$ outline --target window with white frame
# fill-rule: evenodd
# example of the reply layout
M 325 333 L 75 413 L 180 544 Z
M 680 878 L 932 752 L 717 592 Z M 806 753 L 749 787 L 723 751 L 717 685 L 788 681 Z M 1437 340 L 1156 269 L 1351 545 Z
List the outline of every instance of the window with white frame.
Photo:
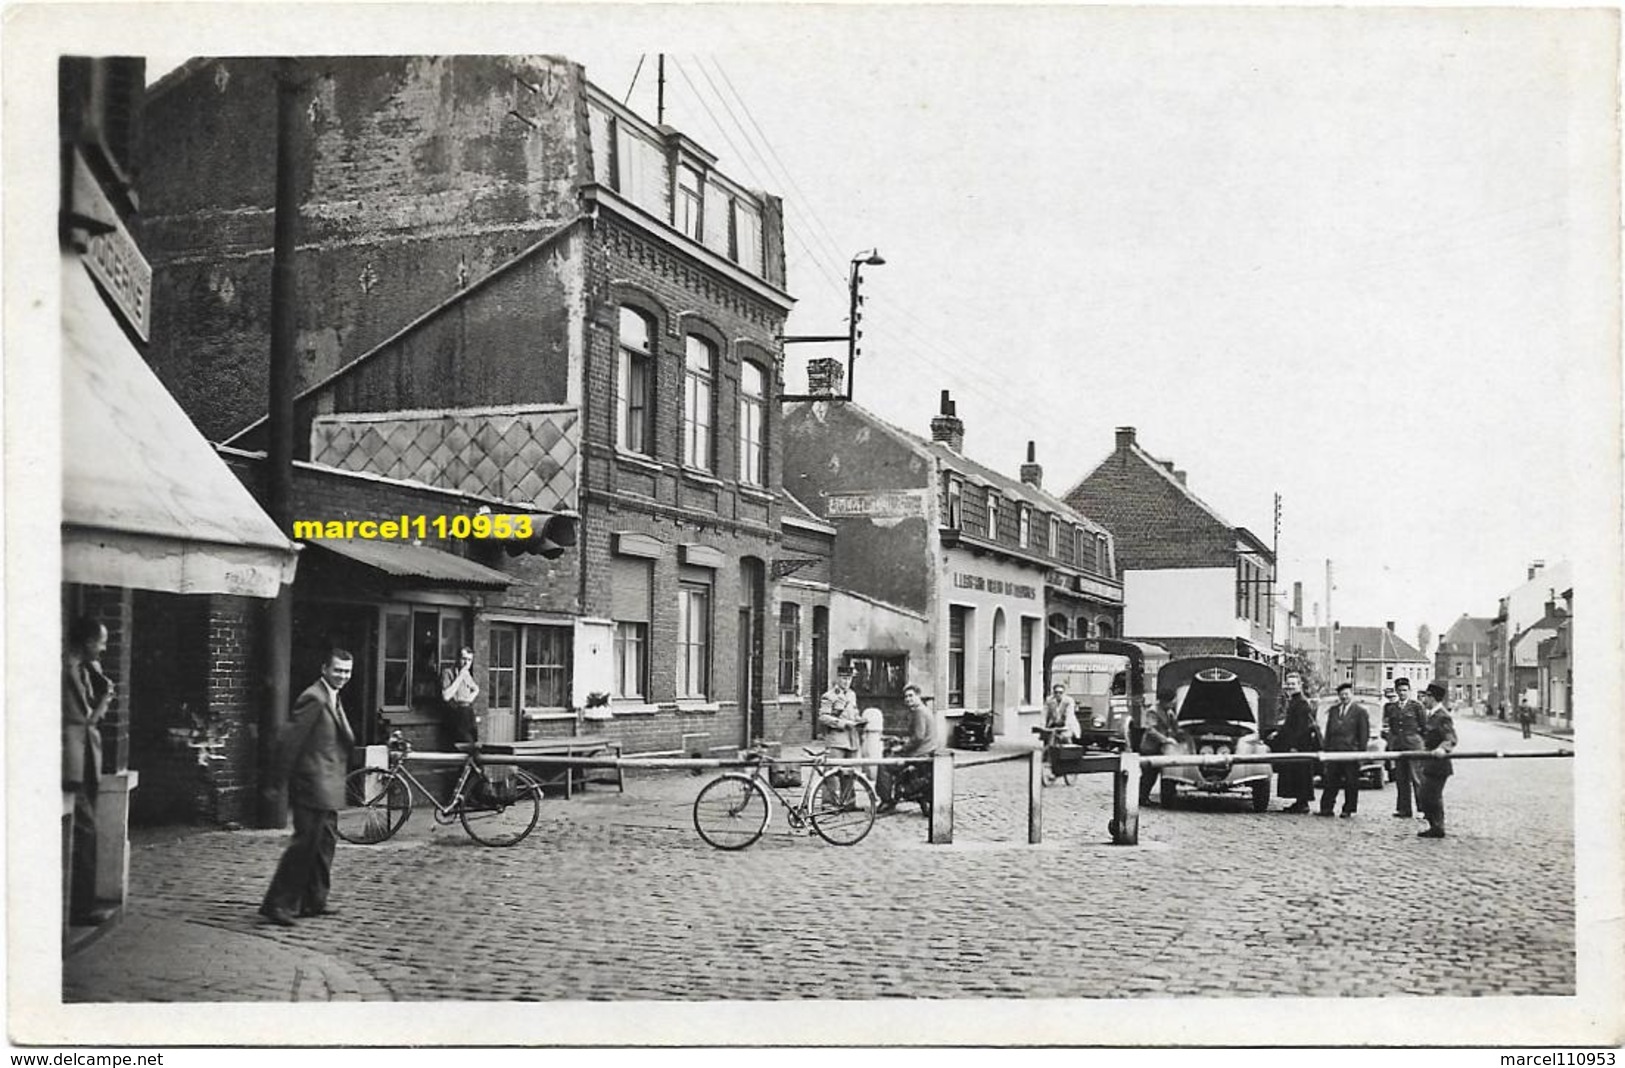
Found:
M 764 427 L 766 410 L 765 374 L 760 365 L 750 361 L 741 361 L 739 405 L 739 481 L 758 486 L 765 485 L 766 447 Z
M 487 694 L 491 709 L 566 709 L 570 706 L 569 677 L 571 660 L 572 632 L 569 626 L 539 624 L 493 623 L 490 629 L 490 649 L 487 668 Z
M 653 437 L 653 349 L 654 327 L 649 317 L 632 308 L 623 306 L 619 312 L 619 356 L 617 386 L 617 445 L 624 450 L 647 455 L 652 453 Z
M 799 604 L 786 602 L 781 604 L 779 623 L 779 648 L 778 685 L 780 694 L 798 694 L 800 690 L 801 630 Z
M 1031 533 L 1032 519 L 1030 506 L 1024 504 L 1018 504 L 1018 545 L 1023 548 L 1029 548 L 1031 543 Z
M 648 697 L 648 644 L 650 623 L 653 561 L 644 558 L 615 556 L 610 559 L 611 581 L 611 617 L 614 623 L 613 673 L 612 696 L 625 699 Z
M 986 494 L 986 505 L 987 521 L 986 536 L 991 540 L 996 540 L 998 536 L 998 525 L 1000 500 L 998 495 L 989 489 Z
M 972 609 L 964 606 L 951 605 L 949 611 L 947 652 L 948 684 L 948 708 L 965 708 L 966 690 L 966 644 Z
M 687 236 L 697 241 L 702 239 L 703 180 L 699 171 L 687 165 L 679 165 L 677 169 L 678 187 L 674 207 L 674 225 Z
M 678 639 L 677 654 L 677 698 L 705 699 L 709 692 L 709 656 L 711 621 L 710 603 L 711 591 L 710 586 L 684 582 L 679 587 Z
M 951 529 L 957 530 L 962 529 L 963 511 L 963 481 L 950 475 L 947 479 L 946 495 L 947 499 L 947 526 Z
M 1073 526 L 1073 563 L 1080 567 L 1084 566 L 1084 549 L 1086 542 L 1084 529 L 1080 526 Z
M 1110 577 L 1110 557 L 1108 540 L 1106 534 L 1097 534 L 1095 538 L 1095 572 L 1103 576 Z
M 1030 706 L 1033 702 L 1033 665 L 1037 620 L 1024 617 L 1021 621 L 1020 647 L 1022 704 Z
M 710 341 L 692 334 L 685 337 L 686 359 L 683 429 L 683 463 L 690 467 L 708 472 L 712 469 L 712 441 L 714 377 L 717 360 L 715 347 Z
M 1047 550 L 1050 554 L 1059 557 L 1061 550 L 1060 532 L 1061 528 L 1060 522 L 1056 517 L 1051 517 L 1048 526 L 1048 541 Z

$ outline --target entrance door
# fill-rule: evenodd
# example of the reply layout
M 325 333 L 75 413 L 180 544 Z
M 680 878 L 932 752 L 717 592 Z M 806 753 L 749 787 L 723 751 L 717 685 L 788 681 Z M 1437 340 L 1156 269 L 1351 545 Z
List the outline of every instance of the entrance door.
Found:
M 371 667 L 375 663 L 378 619 L 376 606 L 329 603 L 295 602 L 293 623 L 290 697 L 295 697 L 316 679 L 330 649 L 340 648 L 352 653 L 354 668 L 350 681 L 340 693 L 340 699 L 358 746 L 384 743 L 386 737 L 376 713 L 379 707 L 375 674 Z
M 994 732 L 1001 735 L 1009 733 L 1008 729 L 1006 705 L 1008 651 L 1007 623 L 1004 609 L 997 608 L 994 615 L 992 633 L 991 680 L 991 705 L 994 718 Z
M 761 561 L 751 558 L 743 558 L 740 565 L 740 597 L 737 664 L 738 695 L 745 735 L 740 744 L 748 746 L 756 739 L 765 737 L 767 732 L 761 694 L 763 663 L 764 568 Z

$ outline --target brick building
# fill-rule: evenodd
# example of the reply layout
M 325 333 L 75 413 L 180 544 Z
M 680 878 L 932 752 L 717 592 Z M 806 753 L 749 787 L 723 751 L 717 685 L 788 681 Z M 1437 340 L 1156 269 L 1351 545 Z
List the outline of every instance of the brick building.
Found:
M 1273 551 L 1246 528 L 1232 525 L 1187 487 L 1186 474 L 1170 461 L 1158 460 L 1139 446 L 1133 426 L 1116 429 L 1116 449 L 1064 495 L 1067 504 L 1097 520 L 1113 532 L 1124 595 L 1124 631 L 1129 637 L 1161 644 L 1175 657 L 1214 654 L 1268 658 L 1276 655 L 1274 598 L 1275 564 Z
M 1451 687 L 1454 700 L 1464 702 L 1475 709 L 1485 705 L 1489 698 L 1490 632 L 1494 619 L 1487 617 L 1473 617 L 1463 614 L 1450 626 L 1442 637 L 1434 657 L 1434 677 L 1443 680 Z
M 1044 650 L 1051 634 L 1110 636 L 1121 633 L 1122 589 L 1113 569 L 1112 536 L 1107 530 L 1041 489 L 1041 472 L 1030 451 L 1022 479 L 1010 478 L 963 455 L 965 428 L 945 390 L 942 414 L 933 419 L 929 440 L 910 434 L 852 403 L 806 402 L 787 406 L 784 427 L 786 488 L 837 530 L 830 567 L 832 656 L 855 667 L 854 689 L 862 701 L 888 713 L 888 729 L 901 730 L 901 685 L 919 683 L 945 719 L 956 719 L 965 709 L 993 710 L 999 733 L 1023 735 L 1041 712 Z
M 771 693 L 790 611 L 811 620 L 822 599 L 816 566 L 803 565 L 796 583 L 775 582 L 781 548 L 815 558 L 828 535 L 779 500 L 780 336 L 787 311 L 779 200 L 730 180 L 710 153 L 677 130 L 647 122 L 590 83 L 579 65 L 557 57 L 307 57 L 299 65 L 308 102 L 292 156 L 303 188 L 297 273 L 301 386 L 294 405 L 302 506 L 328 517 L 387 518 L 429 508 L 576 518 L 573 547 L 553 561 L 474 544 L 377 547 L 313 543 L 320 573 L 295 589 L 305 619 L 343 620 L 368 660 L 356 668 L 364 707 L 390 724 L 426 730 L 434 714 L 416 692 L 467 643 L 482 670 L 482 738 L 606 735 L 641 753 L 725 749 L 759 738 L 808 737 L 805 695 Z M 262 447 L 271 223 L 274 61 L 250 58 L 194 60 L 151 89 L 154 137 L 144 180 L 159 306 L 154 328 L 156 360 L 212 431 L 247 453 Z

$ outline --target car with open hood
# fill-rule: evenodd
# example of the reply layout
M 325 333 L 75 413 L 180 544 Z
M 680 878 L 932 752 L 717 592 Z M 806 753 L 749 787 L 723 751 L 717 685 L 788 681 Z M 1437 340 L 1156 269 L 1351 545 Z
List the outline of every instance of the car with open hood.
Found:
M 1174 692 L 1175 741 L 1165 748 L 1165 755 L 1231 756 L 1239 758 L 1251 754 L 1266 754 L 1270 751 L 1262 738 L 1274 728 L 1278 709 L 1279 681 L 1273 667 L 1259 661 L 1231 656 L 1173 658 L 1157 674 L 1156 690 Z M 1238 759 L 1227 765 L 1166 767 L 1161 772 L 1161 799 L 1164 806 L 1176 804 L 1181 792 L 1216 795 L 1234 792 L 1249 794 L 1254 812 L 1267 811 L 1271 796 L 1273 769 L 1269 763 L 1249 763 Z

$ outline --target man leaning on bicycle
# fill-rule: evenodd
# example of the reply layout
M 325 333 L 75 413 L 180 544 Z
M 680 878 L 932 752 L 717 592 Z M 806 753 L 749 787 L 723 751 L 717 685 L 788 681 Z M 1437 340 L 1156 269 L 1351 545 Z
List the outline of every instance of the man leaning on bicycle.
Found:
M 932 773 L 930 764 L 884 765 L 878 774 L 877 791 L 880 801 L 877 811 L 884 813 L 894 811 L 899 801 L 915 800 L 929 802 L 932 786 Z M 888 755 L 902 757 L 927 757 L 938 748 L 934 713 L 926 702 L 918 685 L 910 684 L 903 689 L 903 698 L 909 713 L 909 732 L 896 747 L 888 747 Z

